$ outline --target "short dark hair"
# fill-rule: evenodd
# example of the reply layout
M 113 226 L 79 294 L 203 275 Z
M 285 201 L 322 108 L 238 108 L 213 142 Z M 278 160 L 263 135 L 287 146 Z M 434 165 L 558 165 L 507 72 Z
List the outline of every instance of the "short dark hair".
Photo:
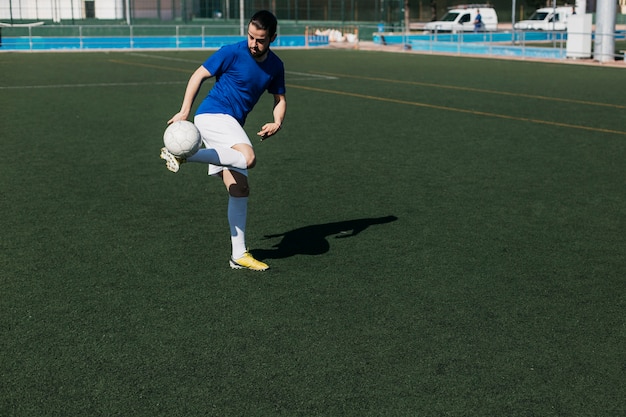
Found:
M 276 34 L 277 28 L 277 18 L 270 12 L 266 10 L 262 10 L 255 13 L 250 20 L 249 24 L 253 24 L 257 29 L 262 30 L 266 30 L 271 38 Z

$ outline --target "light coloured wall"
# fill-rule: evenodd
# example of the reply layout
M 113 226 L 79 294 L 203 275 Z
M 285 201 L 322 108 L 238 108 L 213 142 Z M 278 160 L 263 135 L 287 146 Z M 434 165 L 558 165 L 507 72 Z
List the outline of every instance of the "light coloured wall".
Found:
M 51 20 L 58 23 L 62 20 L 81 19 L 85 18 L 85 0 L 22 0 L 20 1 L 6 2 L 2 0 L 0 7 L 0 20 L 7 21 L 11 19 L 18 20 Z M 124 0 L 95 0 L 95 17 L 98 19 L 124 19 Z

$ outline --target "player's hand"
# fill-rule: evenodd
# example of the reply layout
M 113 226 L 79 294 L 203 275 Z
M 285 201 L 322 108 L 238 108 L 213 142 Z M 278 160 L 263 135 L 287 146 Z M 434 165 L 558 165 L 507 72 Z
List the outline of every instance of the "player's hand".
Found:
M 261 141 L 262 141 L 274 135 L 281 129 L 281 125 L 279 123 L 271 122 L 273 123 L 268 123 L 262 126 L 261 130 L 256 134 L 261 137 Z
M 181 112 L 180 112 L 176 114 L 167 122 L 168 125 L 178 121 L 185 120 L 187 120 L 187 115 Z

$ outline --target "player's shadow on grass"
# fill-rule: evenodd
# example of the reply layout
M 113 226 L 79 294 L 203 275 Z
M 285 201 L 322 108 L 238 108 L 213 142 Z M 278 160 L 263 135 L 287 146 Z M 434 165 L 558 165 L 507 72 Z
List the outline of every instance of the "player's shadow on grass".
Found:
M 320 255 L 328 252 L 330 248 L 330 244 L 327 238 L 349 238 L 357 235 L 370 226 L 388 223 L 397 220 L 397 216 L 388 216 L 377 218 L 366 218 L 314 225 L 306 226 L 283 233 L 264 236 L 267 239 L 282 238 L 280 242 L 276 244 L 270 249 L 256 249 L 251 251 L 253 256 L 258 259 L 278 259 L 290 257 L 296 255 Z

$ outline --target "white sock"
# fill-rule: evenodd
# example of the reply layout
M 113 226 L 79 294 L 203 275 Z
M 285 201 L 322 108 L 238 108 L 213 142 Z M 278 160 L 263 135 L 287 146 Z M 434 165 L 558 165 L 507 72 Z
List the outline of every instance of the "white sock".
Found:
M 187 158 L 187 162 L 197 162 L 242 169 L 247 169 L 247 161 L 242 153 L 231 148 L 202 148 L 195 154 Z
M 245 237 L 245 233 L 247 214 L 247 207 L 248 197 L 237 197 L 229 196 L 228 209 L 228 219 L 230 227 L 232 250 L 232 258 L 236 260 L 242 257 L 246 253 Z

